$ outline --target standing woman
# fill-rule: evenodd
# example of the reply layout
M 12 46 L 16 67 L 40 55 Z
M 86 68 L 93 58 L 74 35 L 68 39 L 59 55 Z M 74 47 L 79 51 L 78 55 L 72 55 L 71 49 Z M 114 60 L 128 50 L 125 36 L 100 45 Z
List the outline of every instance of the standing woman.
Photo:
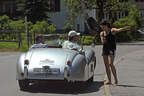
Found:
M 130 30 L 130 26 L 125 27 L 117 29 L 118 28 L 111 28 L 109 23 L 107 21 L 103 21 L 105 22 L 102 22 L 100 26 L 101 26 L 102 30 L 103 30 L 100 34 L 101 41 L 103 45 L 103 49 L 102 52 L 103 50 L 102 54 L 106 70 L 107 78 L 108 76 L 108 81 L 104 82 L 105 85 L 110 84 L 111 84 L 111 71 L 114 77 L 115 82 L 114 83 L 115 87 L 118 83 L 118 79 L 117 76 L 116 69 L 113 63 L 114 62 L 116 47 L 116 42 L 115 35 L 120 32 L 123 31 Z

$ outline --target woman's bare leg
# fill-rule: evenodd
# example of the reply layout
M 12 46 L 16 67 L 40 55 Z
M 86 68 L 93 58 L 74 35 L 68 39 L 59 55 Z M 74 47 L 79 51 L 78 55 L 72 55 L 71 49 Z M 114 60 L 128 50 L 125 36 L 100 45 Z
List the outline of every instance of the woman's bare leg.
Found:
M 115 56 L 111 55 L 109 56 L 108 57 L 109 65 L 110 65 L 112 73 L 114 77 L 115 83 L 114 81 L 114 85 L 117 85 L 118 83 L 117 75 L 116 70 L 116 69 L 113 63 L 114 61 Z
M 111 84 L 111 73 L 109 64 L 108 60 L 108 56 L 103 56 L 103 58 L 105 66 L 107 77 L 108 77 L 108 81 L 104 83 L 107 84 Z

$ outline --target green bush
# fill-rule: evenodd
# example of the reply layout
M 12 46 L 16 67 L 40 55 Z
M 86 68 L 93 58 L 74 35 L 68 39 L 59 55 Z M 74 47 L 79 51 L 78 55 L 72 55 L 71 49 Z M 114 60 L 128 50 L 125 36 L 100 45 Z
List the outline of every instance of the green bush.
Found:
M 11 19 L 6 15 L 2 15 L 4 16 L 0 16 L 0 29 L 10 29 L 9 24 L 11 21 Z
M 25 30 L 25 27 L 24 20 L 19 20 L 15 21 L 12 21 L 9 23 L 10 29 L 15 30 Z
M 94 38 L 95 40 L 94 36 L 82 36 L 81 39 L 81 43 L 84 45 L 92 45 L 90 44 L 94 43 Z
M 15 21 L 11 19 L 6 15 L 2 15 L 4 16 L 0 16 L 0 29 L 5 29 L 17 31 L 15 30 L 25 30 L 25 24 L 24 20 L 15 20 Z M 28 24 L 30 23 L 29 21 Z M 32 24 L 31 23 L 31 25 L 32 25 Z
M 15 20 L 15 21 L 10 19 L 8 16 L 4 15 L 2 16 L 0 16 L 0 29 L 2 29 L 15 30 L 13 31 L 21 30 L 19 31 L 23 33 L 21 35 L 22 39 L 22 46 L 20 50 L 20 51 L 24 51 L 28 50 L 27 41 L 27 37 L 26 39 L 27 35 L 25 30 L 26 26 L 26 25 L 25 21 L 21 19 L 22 20 Z M 32 24 L 31 22 L 27 22 L 28 32 L 31 34 L 28 34 L 32 36 L 31 37 L 30 39 L 34 39 L 34 33 L 39 34 L 47 34 L 51 33 L 50 34 L 55 32 L 56 30 L 56 26 L 53 24 L 49 25 L 46 21 L 37 21 L 36 24 Z M 10 34 L 8 35 L 4 33 L 5 34 L 2 34 L 0 38 L 4 36 L 6 40 L 7 39 L 11 39 L 12 35 L 13 36 L 16 38 L 18 38 L 18 36 L 15 36 L 15 32 L 14 34 Z M 9 41 L 8 43 L 10 43 Z
M 32 33 L 36 32 L 34 33 L 38 34 L 45 34 L 54 33 L 56 29 L 54 24 L 50 25 L 45 21 L 37 21 L 36 24 L 32 25 L 32 29 L 31 27 L 30 31 Z
M 137 36 L 138 32 L 137 31 L 140 26 L 141 26 L 142 22 L 141 23 L 142 19 L 142 18 L 139 11 L 138 10 L 135 5 L 131 5 L 129 13 L 130 14 L 126 17 L 122 18 L 115 22 L 114 21 L 114 26 L 117 26 L 119 28 L 126 26 L 131 26 L 131 30 L 129 31 L 117 33 L 119 34 L 115 37 L 117 37 L 117 41 L 129 41 L 135 39 L 133 38 L 137 38 L 138 34 Z
M 48 26 L 49 33 L 54 33 L 56 30 L 56 25 L 54 24 L 52 24 Z

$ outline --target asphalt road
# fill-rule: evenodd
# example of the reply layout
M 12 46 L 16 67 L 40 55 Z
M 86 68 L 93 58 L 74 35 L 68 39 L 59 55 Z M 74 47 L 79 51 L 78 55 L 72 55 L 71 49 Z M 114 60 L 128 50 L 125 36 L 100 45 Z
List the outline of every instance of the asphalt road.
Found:
M 76 84 L 76 86 L 73 84 L 69 84 L 56 82 L 46 83 L 42 83 L 31 87 L 33 88 L 28 91 L 20 91 L 19 88 L 18 84 L 16 80 L 16 63 L 18 58 L 21 53 L 12 53 L 4 52 L 6 53 L 0 52 L 0 96 L 71 96 L 75 95 L 88 96 L 105 96 L 104 91 L 103 81 L 104 79 L 104 71 L 105 73 L 104 65 L 102 60 L 101 51 L 101 46 L 97 46 L 93 49 L 96 51 L 97 59 L 97 68 L 96 66 L 95 74 L 94 83 L 90 85 L 86 85 L 84 84 L 82 85 Z M 120 57 L 121 57 L 131 52 L 133 52 L 137 50 L 143 50 L 144 48 L 144 46 L 134 45 L 118 45 L 117 52 L 116 61 L 118 61 Z

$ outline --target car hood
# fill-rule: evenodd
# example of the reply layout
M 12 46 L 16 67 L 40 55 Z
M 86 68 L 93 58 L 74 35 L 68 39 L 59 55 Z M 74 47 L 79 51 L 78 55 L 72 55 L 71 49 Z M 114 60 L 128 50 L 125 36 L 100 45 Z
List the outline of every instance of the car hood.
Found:
M 48 66 L 56 68 L 57 67 L 63 68 L 68 60 L 72 61 L 72 60 L 78 53 L 75 51 L 66 49 L 58 48 L 40 48 L 38 49 L 34 49 L 28 52 L 26 58 L 30 59 L 29 60 L 29 66 L 30 70 L 32 68 L 39 67 L 37 68 L 44 66 Z

